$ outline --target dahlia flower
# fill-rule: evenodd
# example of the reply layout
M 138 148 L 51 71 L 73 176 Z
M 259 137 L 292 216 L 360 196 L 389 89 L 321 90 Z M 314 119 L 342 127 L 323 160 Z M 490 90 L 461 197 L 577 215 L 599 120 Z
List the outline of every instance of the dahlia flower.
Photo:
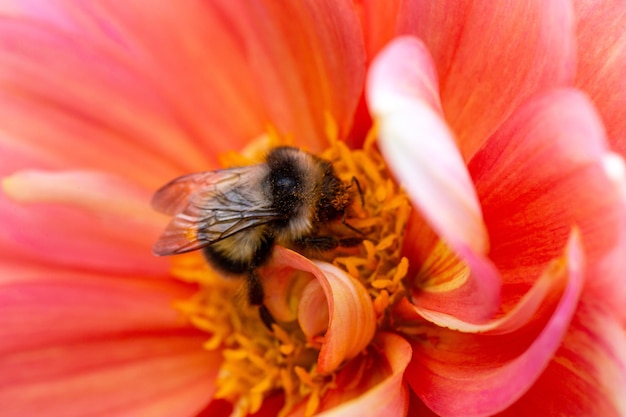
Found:
M 94 0 L 1 0 L 0 5 L 0 223 L 0 270 L 0 402 L 3 416 L 59 416 L 428 415 L 455 416 L 520 415 L 626 415 L 626 281 L 626 187 L 623 157 L 626 153 L 625 90 L 621 84 L 626 62 L 626 4 L 618 1 L 393 1 L 304 0 L 296 2 L 209 0 L 191 2 Z M 363 232 L 362 243 L 310 258 L 279 245 L 259 271 L 274 324 L 268 329 L 242 294 L 245 281 L 221 276 L 196 252 L 164 258 L 153 257 L 151 249 L 169 220 L 149 205 L 158 187 L 183 174 L 256 164 L 271 147 L 285 144 L 299 147 L 331 161 L 341 180 L 357 179 L 363 201 L 355 197 L 348 214 L 350 227 Z

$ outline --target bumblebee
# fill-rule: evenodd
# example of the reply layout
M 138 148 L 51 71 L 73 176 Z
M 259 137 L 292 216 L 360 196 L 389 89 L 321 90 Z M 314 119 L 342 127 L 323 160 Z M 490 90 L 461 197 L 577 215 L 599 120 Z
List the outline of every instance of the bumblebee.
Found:
M 270 330 L 274 319 L 263 304 L 264 292 L 256 270 L 270 258 L 273 245 L 278 244 L 303 253 L 328 251 L 341 246 L 353 246 L 361 240 L 357 238 L 342 239 L 322 232 L 322 226 L 340 218 L 345 225 L 345 213 L 352 200 L 350 190 L 351 184 L 340 181 L 330 162 L 294 147 L 278 147 L 271 150 L 261 164 L 190 174 L 175 179 L 158 190 L 153 197 L 152 204 L 155 209 L 174 217 L 152 249 L 155 255 L 167 256 L 201 249 L 207 261 L 216 269 L 226 274 L 247 276 L 248 282 L 248 302 L 260 307 L 260 316 Z

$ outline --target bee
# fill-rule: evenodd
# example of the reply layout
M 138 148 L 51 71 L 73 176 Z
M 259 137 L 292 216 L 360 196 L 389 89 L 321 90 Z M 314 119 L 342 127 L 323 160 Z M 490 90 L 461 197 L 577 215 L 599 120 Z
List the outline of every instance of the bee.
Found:
M 330 162 L 294 147 L 277 147 L 268 152 L 264 162 L 260 164 L 185 175 L 166 184 L 155 193 L 152 202 L 154 209 L 174 217 L 152 249 L 155 255 L 166 256 L 201 250 L 210 265 L 225 274 L 247 277 L 247 292 L 249 304 L 259 307 L 260 317 L 269 329 L 274 320 L 263 303 L 264 291 L 256 270 L 266 263 L 275 244 L 287 247 L 302 253 L 326 252 L 341 246 L 355 246 L 362 240 L 358 237 L 340 238 L 323 231 L 325 225 L 339 219 L 352 230 L 359 231 L 345 223 L 346 210 L 352 202 L 351 185 L 340 180 Z

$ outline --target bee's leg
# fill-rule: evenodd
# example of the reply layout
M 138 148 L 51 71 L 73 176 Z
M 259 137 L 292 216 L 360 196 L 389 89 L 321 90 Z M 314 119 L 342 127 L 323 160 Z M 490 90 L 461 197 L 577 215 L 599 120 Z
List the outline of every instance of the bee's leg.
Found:
M 297 241 L 296 244 L 303 248 L 314 249 L 321 251 L 327 251 L 335 249 L 338 247 L 351 247 L 359 245 L 363 240 L 363 238 L 357 237 L 341 238 L 337 238 L 333 236 L 325 235 L 319 235 L 317 236 L 306 236 Z
M 339 245 L 343 247 L 353 247 L 357 246 L 363 242 L 364 238 L 360 237 L 352 237 L 348 238 L 345 238 L 339 239 Z
M 303 237 L 296 242 L 297 245 L 303 248 L 311 249 L 315 249 L 321 251 L 328 251 L 336 248 L 340 245 L 340 241 L 336 237 L 323 235 L 324 236 L 307 236 Z
M 276 322 L 266 306 L 263 304 L 259 306 L 259 315 L 262 321 L 267 328 L 272 332 L 273 332 L 273 326 Z
M 272 326 L 275 322 L 275 321 L 268 309 L 263 303 L 264 301 L 264 290 L 259 278 L 254 269 L 250 269 L 248 276 L 248 297 L 250 305 L 259 306 L 259 315 L 265 326 L 271 331 L 273 331 Z

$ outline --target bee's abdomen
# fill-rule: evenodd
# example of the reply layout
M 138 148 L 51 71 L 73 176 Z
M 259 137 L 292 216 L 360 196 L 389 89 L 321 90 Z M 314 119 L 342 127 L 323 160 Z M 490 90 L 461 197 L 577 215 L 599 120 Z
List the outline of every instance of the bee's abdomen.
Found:
M 232 274 L 244 274 L 264 263 L 269 256 L 273 243 L 273 238 L 266 227 L 254 228 L 248 231 L 240 232 L 203 248 L 203 252 L 208 262 L 220 271 Z

